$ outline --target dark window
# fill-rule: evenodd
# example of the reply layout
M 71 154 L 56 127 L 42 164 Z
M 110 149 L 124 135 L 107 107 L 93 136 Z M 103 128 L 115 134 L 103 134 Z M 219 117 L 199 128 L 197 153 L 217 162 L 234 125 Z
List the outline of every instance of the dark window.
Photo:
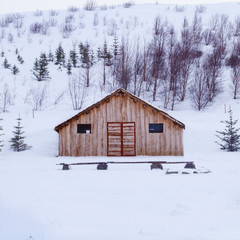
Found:
M 150 123 L 149 126 L 149 133 L 163 133 L 163 123 L 156 124 Z
M 91 124 L 78 124 L 77 127 L 77 133 L 91 133 Z

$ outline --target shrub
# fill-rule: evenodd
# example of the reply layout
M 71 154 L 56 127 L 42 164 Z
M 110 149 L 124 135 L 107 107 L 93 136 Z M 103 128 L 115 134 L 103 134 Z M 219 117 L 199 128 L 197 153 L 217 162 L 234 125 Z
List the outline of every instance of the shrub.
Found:
M 129 8 L 133 6 L 134 4 L 134 2 L 132 1 L 127 1 L 129 2 L 125 2 L 123 5 L 124 8 Z
M 58 11 L 54 10 L 50 10 L 49 13 L 49 15 L 53 17 L 54 16 L 58 16 Z
M 37 9 L 33 14 L 34 16 L 38 17 L 43 15 L 43 12 L 42 11 Z
M 69 12 L 76 12 L 80 9 L 75 6 L 70 6 L 68 9 Z
M 71 33 L 74 31 L 75 31 L 76 28 L 73 24 L 69 23 L 64 23 L 66 24 L 62 24 L 60 28 L 60 30 L 62 34 L 63 38 L 66 38 L 70 37 Z
M 97 8 L 97 4 L 96 0 L 86 0 L 84 5 L 84 9 L 88 11 L 93 11 Z

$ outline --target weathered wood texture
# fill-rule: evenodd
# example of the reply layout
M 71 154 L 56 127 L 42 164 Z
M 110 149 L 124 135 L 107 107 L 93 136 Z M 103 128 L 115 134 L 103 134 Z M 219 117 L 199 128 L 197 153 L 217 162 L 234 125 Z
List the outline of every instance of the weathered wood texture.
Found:
M 153 156 L 170 155 L 176 155 L 180 156 L 184 154 L 183 147 L 183 134 L 184 124 L 174 121 L 169 115 L 165 115 L 160 111 L 155 110 L 155 108 L 136 98 L 132 98 L 123 92 L 121 92 L 112 96 L 106 100 L 100 102 L 89 110 L 87 110 L 55 128 L 59 134 L 59 156 L 93 156 L 122 155 L 149 155 Z M 163 133 L 149 133 L 149 123 L 163 123 Z M 91 134 L 81 134 L 77 133 L 77 124 L 91 124 Z M 126 135 L 125 140 L 121 138 L 121 131 Z M 121 150 L 121 141 L 124 141 L 124 150 Z M 125 128 L 121 129 L 121 123 L 126 123 Z M 133 122 L 135 127 L 135 132 L 133 135 Z M 114 150 L 118 154 L 112 154 Z M 108 132 L 108 126 L 110 127 Z

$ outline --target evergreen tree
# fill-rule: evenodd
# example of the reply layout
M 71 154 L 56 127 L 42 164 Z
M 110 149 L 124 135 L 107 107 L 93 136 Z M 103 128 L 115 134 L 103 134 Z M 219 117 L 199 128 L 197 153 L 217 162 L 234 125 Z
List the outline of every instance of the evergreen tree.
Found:
M 7 69 L 10 69 L 11 68 L 11 64 L 9 64 L 7 59 L 5 58 L 3 63 L 3 67 Z
M 21 65 L 22 63 L 23 65 L 24 61 L 23 58 L 19 55 L 18 54 L 17 59 Z
M 102 52 L 100 46 L 97 51 L 98 62 L 102 57 Z
M 94 56 L 93 52 L 90 48 L 90 46 L 87 42 L 86 45 L 83 45 L 81 42 L 79 46 L 80 54 L 81 55 L 80 58 L 82 65 L 82 67 L 87 68 L 89 68 L 93 66 L 94 62 Z
M 72 66 L 70 58 L 68 61 L 67 68 L 67 74 L 70 75 L 72 74 Z
M 14 76 L 15 75 L 16 75 L 20 72 L 16 65 L 14 65 L 11 70 Z
M 108 50 L 107 42 L 105 40 L 104 45 L 103 57 L 105 61 L 104 61 L 106 66 L 111 66 L 112 64 L 112 57 L 113 57 L 112 55 Z
M 14 151 L 22 151 L 27 150 L 31 148 L 31 146 L 29 146 L 25 143 L 24 142 L 25 136 L 23 136 L 24 132 L 23 130 L 22 132 L 21 120 L 20 115 L 17 120 L 17 126 L 13 127 L 15 128 L 15 131 L 13 131 L 14 136 L 15 137 L 11 138 L 10 143 L 12 143 L 11 145 L 11 149 Z
M 69 56 L 70 56 L 70 61 L 71 65 L 75 68 L 77 67 L 78 60 L 78 56 L 75 47 L 72 51 L 71 49 Z
M 61 45 L 62 44 L 60 44 L 55 53 L 55 60 L 56 58 L 55 63 L 57 65 L 59 65 L 59 69 L 60 69 L 65 66 L 65 54 L 63 49 Z
M 39 61 L 36 57 L 33 68 L 32 73 L 34 77 L 33 78 L 39 81 L 42 81 L 39 79 L 41 79 L 39 75 L 39 70 L 40 72 L 39 67 Z
M 90 85 L 90 70 L 94 63 L 94 55 L 92 49 L 91 51 L 90 46 L 87 42 L 84 46 L 81 42 L 79 46 L 80 53 L 81 67 L 84 68 L 86 82 L 86 86 L 89 87 Z
M 116 61 L 116 59 L 119 54 L 119 48 L 118 39 L 116 35 L 114 36 L 113 45 L 112 44 L 114 58 Z
M 42 53 L 40 56 L 39 61 L 37 58 L 35 61 L 34 66 L 32 72 L 35 79 L 39 81 L 43 81 L 51 78 L 49 77 L 48 64 L 48 60 L 45 53 Z
M 3 143 L 3 140 L 0 139 L 0 153 L 2 150 L 3 145 L 4 147 Z M 3 130 L 2 126 L 0 126 L 0 137 L 4 135 L 2 132 Z M 2 120 L 1 118 L 0 121 Z
M 50 49 L 48 56 L 48 61 L 50 62 L 54 62 L 54 56 L 51 50 Z
M 231 110 L 227 113 L 229 113 L 229 120 L 222 121 L 220 122 L 225 124 L 225 129 L 222 131 L 215 131 L 219 134 L 215 135 L 222 141 L 220 143 L 216 141 L 217 144 L 220 145 L 221 149 L 224 150 L 232 152 L 237 150 L 240 149 L 240 136 L 239 132 L 240 128 L 236 128 L 235 125 L 237 124 L 238 120 L 233 121 L 232 112 L 232 110 Z
M 112 60 L 111 60 L 113 56 L 111 54 L 108 50 L 107 42 L 105 40 L 103 47 L 103 51 L 100 50 L 98 53 L 98 56 L 103 59 L 103 85 L 107 84 L 106 83 L 106 66 L 111 66 L 112 64 Z
M 5 54 L 2 50 L 1 55 L 1 57 L 4 57 L 4 53 Z

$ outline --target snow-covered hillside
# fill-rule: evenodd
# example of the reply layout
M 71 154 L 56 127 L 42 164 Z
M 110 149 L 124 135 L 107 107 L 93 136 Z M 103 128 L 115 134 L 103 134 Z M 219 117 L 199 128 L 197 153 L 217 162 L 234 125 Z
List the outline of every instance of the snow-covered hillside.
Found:
M 35 60 L 42 52 L 54 54 L 60 43 L 66 54 L 66 62 L 69 57 L 69 52 L 82 43 L 89 43 L 94 53 L 96 60 L 91 71 L 90 86 L 81 85 L 84 92 L 82 108 L 91 105 L 118 87 L 109 72 L 106 85 L 102 85 L 102 59 L 97 61 L 97 50 L 107 42 L 110 50 L 117 35 L 119 45 L 124 38 L 133 49 L 139 41 L 140 48 L 153 39 L 153 27 L 156 16 L 160 16 L 163 22 L 168 21 L 169 26 L 174 26 L 177 39 L 181 38 L 181 31 L 185 17 L 192 24 L 196 10 L 201 18 L 203 31 L 224 15 L 228 18 L 227 32 L 233 32 L 228 37 L 227 54 L 223 62 L 231 55 L 232 43 L 239 38 L 233 33 L 240 8 L 240 3 L 224 3 L 203 6 L 190 5 L 182 6 L 154 4 L 136 5 L 126 8 L 122 6 L 102 7 L 92 11 L 77 9 L 40 11 L 17 14 L 0 15 L 0 115 L 4 136 L 0 136 L 4 143 L 0 157 L 0 239 L 6 240 L 21 239 L 47 240 L 86 239 L 121 239 L 212 240 L 238 240 L 240 233 L 239 227 L 240 217 L 240 156 L 239 152 L 231 153 L 221 151 L 216 143 L 216 130 L 221 130 L 223 126 L 220 121 L 228 118 L 227 110 L 232 108 L 234 119 L 240 119 L 239 96 L 234 101 L 232 87 L 231 68 L 223 65 L 222 90 L 207 107 L 198 112 L 193 105 L 189 91 L 184 101 L 177 101 L 172 112 L 170 106 L 165 110 L 159 85 L 155 102 L 152 96 L 153 84 L 148 91 L 147 84 L 140 92 L 140 97 L 165 111 L 186 125 L 184 133 L 185 157 L 147 157 L 125 158 L 129 160 L 145 160 L 194 161 L 197 167 L 209 169 L 212 174 L 168 175 L 163 174 L 171 166 L 165 166 L 164 171 L 151 171 L 147 165 L 110 166 L 108 171 L 96 171 L 95 166 L 75 166 L 69 171 L 61 171 L 61 167 L 55 164 L 63 162 L 98 161 L 107 161 L 104 157 L 75 158 L 58 157 L 58 136 L 53 128 L 79 111 L 73 110 L 69 90 L 69 79 L 83 69 L 79 67 L 73 70 L 73 74 L 69 76 L 66 68 L 59 69 L 53 62 L 49 63 L 49 80 L 39 82 L 33 78 L 32 72 Z M 13 136 L 12 130 L 20 113 L 27 143 L 33 147 L 29 150 L 22 152 L 12 152 L 9 141 Z M 39 110 L 34 110 L 37 94 L 44 94 L 45 98 Z M 212 51 L 211 46 L 205 46 L 204 41 L 198 46 L 205 56 Z M 44 27 L 38 34 L 30 32 L 31 26 L 37 23 Z M 66 23 L 70 23 L 72 28 L 67 37 L 63 29 Z M 15 64 L 20 72 L 14 76 L 11 69 Z M 10 69 L 2 67 L 6 58 L 11 65 Z M 21 64 L 17 58 L 18 54 L 25 61 Z M 133 92 L 132 82 L 128 90 Z M 189 87 L 193 77 L 189 81 Z

